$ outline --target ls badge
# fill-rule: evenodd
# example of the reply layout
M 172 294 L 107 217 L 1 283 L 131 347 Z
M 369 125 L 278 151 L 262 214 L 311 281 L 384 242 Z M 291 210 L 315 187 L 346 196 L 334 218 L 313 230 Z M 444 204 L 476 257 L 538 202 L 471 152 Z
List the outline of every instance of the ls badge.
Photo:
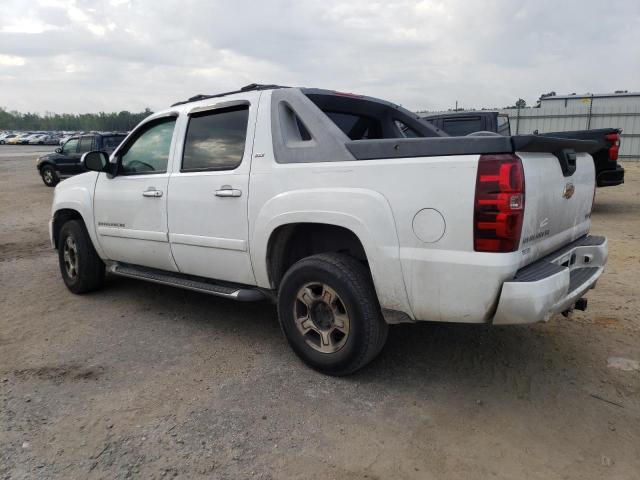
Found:
M 566 199 L 570 199 L 573 195 L 575 191 L 575 186 L 570 182 L 569 182 L 565 185 L 562 196 Z

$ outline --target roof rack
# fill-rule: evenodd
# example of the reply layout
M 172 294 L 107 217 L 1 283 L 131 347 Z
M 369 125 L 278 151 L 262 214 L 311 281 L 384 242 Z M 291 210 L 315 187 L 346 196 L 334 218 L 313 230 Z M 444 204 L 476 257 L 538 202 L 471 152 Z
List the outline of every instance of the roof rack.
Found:
M 197 101 L 213 98 L 221 97 L 233 94 L 245 92 L 250 91 L 255 91 L 275 89 L 284 88 L 290 88 L 286 86 L 277 85 L 273 84 L 261 84 L 253 83 L 243 87 L 238 90 L 217 94 L 209 95 L 199 94 L 189 98 L 188 100 L 182 101 L 177 102 L 171 105 L 171 107 Z

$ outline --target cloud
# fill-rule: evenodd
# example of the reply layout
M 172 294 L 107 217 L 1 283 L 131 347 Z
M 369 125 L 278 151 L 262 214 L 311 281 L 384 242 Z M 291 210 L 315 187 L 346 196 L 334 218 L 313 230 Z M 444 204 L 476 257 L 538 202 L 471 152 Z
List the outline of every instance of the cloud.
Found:
M 438 109 L 452 107 L 457 100 L 464 107 L 505 106 L 522 97 L 532 104 L 542 92 L 607 92 L 619 89 L 639 90 L 640 66 L 640 4 L 635 0 L 611 1 L 607 9 L 616 15 L 600 15 L 601 3 L 595 0 L 557 2 L 552 0 L 472 2 L 464 0 L 383 1 L 367 0 L 278 0 L 259 2 L 244 0 L 103 0 L 9 0 L 5 11 L 21 11 L 20 23 L 7 18 L 0 19 L 0 105 L 13 109 L 39 111 L 137 110 L 148 106 L 155 110 L 195 94 L 221 92 L 254 82 L 322 87 L 357 92 L 392 100 L 414 109 Z
M 23 57 L 11 55 L 0 54 L 0 66 L 21 66 L 25 65 L 26 61 Z

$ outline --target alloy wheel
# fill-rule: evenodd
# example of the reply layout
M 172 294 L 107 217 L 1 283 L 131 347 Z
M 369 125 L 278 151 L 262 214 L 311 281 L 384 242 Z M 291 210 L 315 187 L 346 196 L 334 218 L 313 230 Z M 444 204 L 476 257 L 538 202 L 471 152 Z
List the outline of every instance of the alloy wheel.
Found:
M 294 304 L 294 318 L 297 329 L 309 346 L 322 353 L 334 353 L 341 349 L 347 341 L 349 335 L 350 325 L 349 317 L 344 303 L 336 292 L 326 284 L 318 282 L 306 283 L 298 292 Z

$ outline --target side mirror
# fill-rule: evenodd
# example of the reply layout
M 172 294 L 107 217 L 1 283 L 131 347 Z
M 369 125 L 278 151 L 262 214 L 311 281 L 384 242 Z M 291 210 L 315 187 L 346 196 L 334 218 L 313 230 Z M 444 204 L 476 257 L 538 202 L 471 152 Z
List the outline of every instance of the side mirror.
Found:
M 63 148 L 59 147 L 55 149 L 55 153 L 59 153 L 58 154 L 62 153 L 62 149 Z
M 82 154 L 81 161 L 86 169 L 91 171 L 102 172 L 106 171 L 109 161 L 108 155 L 104 152 L 100 151 L 93 151 Z

